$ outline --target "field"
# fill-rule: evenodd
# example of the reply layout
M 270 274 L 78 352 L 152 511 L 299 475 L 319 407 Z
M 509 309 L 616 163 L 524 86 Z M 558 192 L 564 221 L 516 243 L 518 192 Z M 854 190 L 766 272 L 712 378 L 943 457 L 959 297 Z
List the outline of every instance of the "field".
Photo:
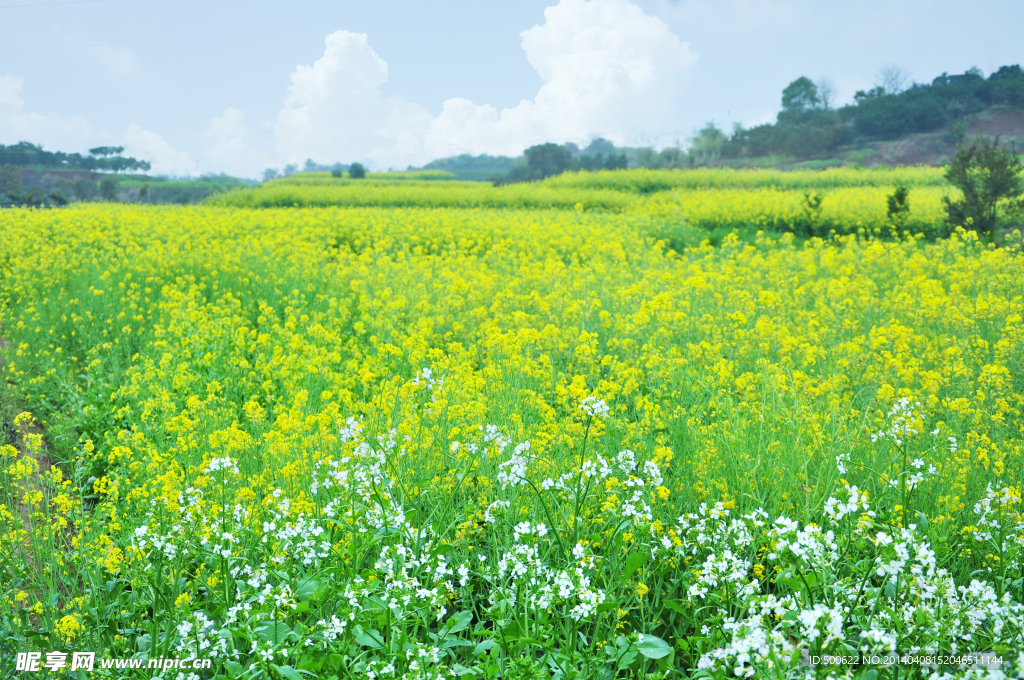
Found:
M 0 654 L 6 673 L 16 652 L 89 650 L 104 658 L 210 658 L 212 670 L 168 670 L 166 678 L 814 678 L 1017 677 L 1024 672 L 1024 530 L 1020 493 L 1024 463 L 1024 257 L 1018 248 L 985 246 L 961 230 L 943 239 L 939 199 L 948 189 L 927 169 L 906 169 L 875 177 L 850 171 L 780 175 L 774 186 L 758 174 L 596 173 L 502 188 L 428 179 L 373 178 L 365 183 L 311 177 L 271 184 L 197 207 L 95 205 L 0 212 L 0 304 L 9 445 L 0 450 Z M 947 655 L 936 667 L 914 664 L 806 665 L 804 656 L 863 654 Z M 898 183 L 910 187 L 912 229 L 886 224 L 886 197 Z M 752 215 L 800 215 L 809 191 L 822 191 L 821 212 L 800 221 L 758 222 Z M 948 658 L 974 652 L 1000 656 L 1000 671 L 966 670 Z M 98 668 L 86 677 L 124 677 L 125 671 Z M 840 225 L 843 235 L 818 238 L 824 224 Z M 724 227 L 718 246 L 705 237 Z
M 446 172 L 380 173 L 363 180 L 335 178 L 326 173 L 305 173 L 210 199 L 216 205 L 253 208 L 286 207 L 403 207 L 545 209 L 549 208 L 618 213 L 635 224 L 643 223 L 643 233 L 678 245 L 696 245 L 709 236 L 716 245 L 732 230 L 750 238 L 759 230 L 823 237 L 851 234 L 891 235 L 893 231 L 935 238 L 944 232 L 943 196 L 954 194 L 938 168 L 908 167 L 894 169 L 803 171 L 704 169 L 683 172 L 640 170 L 568 173 L 541 182 L 493 187 L 486 183 L 453 181 Z M 910 190 L 906 211 L 896 223 L 889 214 L 887 199 L 899 185 Z

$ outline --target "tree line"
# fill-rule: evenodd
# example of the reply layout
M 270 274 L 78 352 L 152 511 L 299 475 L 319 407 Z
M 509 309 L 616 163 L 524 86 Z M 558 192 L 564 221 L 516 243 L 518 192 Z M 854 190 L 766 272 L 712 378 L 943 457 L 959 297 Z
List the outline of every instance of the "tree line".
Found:
M 148 171 L 152 167 L 149 162 L 122 156 L 125 147 L 117 146 L 103 146 L 90 149 L 87 156 L 77 153 L 52 152 L 44 150 L 42 146 L 23 141 L 16 144 L 7 146 L 0 144 L 0 166 L 55 168 L 103 172 Z
M 914 133 L 926 133 L 961 122 L 965 117 L 996 105 L 1024 106 L 1024 72 L 1019 65 L 1001 66 L 987 78 L 976 68 L 959 75 L 940 74 L 929 83 L 907 83 L 907 78 L 898 68 L 891 67 L 880 74 L 880 83 L 873 88 L 856 92 L 853 103 L 837 108 L 833 108 L 831 87 L 828 81 L 815 82 L 805 76 L 794 80 L 782 92 L 782 107 L 775 122 L 745 129 L 737 125 L 731 137 L 711 126 L 699 132 L 697 138 L 722 158 L 760 157 L 774 155 L 808 158 L 823 156 L 841 145 L 867 141 L 890 140 Z

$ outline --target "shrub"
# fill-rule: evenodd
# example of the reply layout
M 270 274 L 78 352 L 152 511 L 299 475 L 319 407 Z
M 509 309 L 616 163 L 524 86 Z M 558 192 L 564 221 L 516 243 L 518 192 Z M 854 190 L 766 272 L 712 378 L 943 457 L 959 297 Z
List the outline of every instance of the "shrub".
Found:
M 991 236 L 1001 229 L 1019 224 L 1024 205 L 1021 177 L 1024 167 L 1014 145 L 1000 146 L 998 135 L 993 139 L 980 134 L 968 143 L 961 129 L 958 133 L 957 153 L 947 168 L 946 179 L 962 191 L 962 197 L 955 200 L 948 197 L 943 198 L 950 229 L 959 226 L 984 236 Z

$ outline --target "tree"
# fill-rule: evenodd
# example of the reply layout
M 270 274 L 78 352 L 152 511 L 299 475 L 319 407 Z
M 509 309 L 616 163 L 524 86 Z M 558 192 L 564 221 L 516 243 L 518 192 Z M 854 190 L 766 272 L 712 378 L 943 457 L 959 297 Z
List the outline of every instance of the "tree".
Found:
M 906 88 L 909 81 L 909 75 L 901 68 L 894 64 L 890 64 L 881 68 L 876 75 L 875 82 L 876 87 L 880 89 L 885 95 L 895 95 L 903 92 Z
M 89 150 L 90 155 L 99 158 L 105 158 L 115 156 L 119 156 L 124 150 L 123 146 L 114 147 L 112 146 L 102 146 L 90 149 Z
M 21 179 L 21 171 L 13 165 L 9 164 L 5 164 L 0 170 L 0 195 L 5 196 L 7 201 L 13 203 L 21 203 L 24 199 L 24 189 Z
M 278 177 L 278 170 L 275 168 L 266 168 L 263 174 L 263 181 L 267 182 L 274 179 Z
M 612 155 L 615 151 L 615 145 L 610 141 L 600 137 L 593 139 L 583 151 L 583 153 L 598 156 L 607 156 Z
M 801 113 L 820 107 L 821 101 L 817 87 L 808 77 L 801 77 L 791 82 L 782 92 L 782 107 L 784 112 L 793 113 Z
M 118 181 L 116 177 L 107 177 L 100 181 L 100 193 L 102 198 L 107 201 L 114 201 L 117 199 Z
M 835 99 L 835 86 L 832 80 L 823 76 L 815 83 L 818 93 L 821 108 L 828 109 L 832 109 Z
M 973 138 L 968 145 L 962 126 L 957 131 L 958 138 L 957 153 L 950 163 L 945 174 L 947 180 L 961 190 L 962 198 L 954 200 L 947 197 L 943 198 L 950 227 L 960 226 L 984 236 L 992 236 L 1002 227 L 1017 226 L 1024 211 L 1022 177 L 1024 166 L 1014 145 L 1000 146 L 999 137 L 991 138 L 983 135 Z
M 606 157 L 604 163 L 604 169 L 610 170 L 621 169 L 627 169 L 628 161 L 625 153 L 620 153 L 618 154 L 611 154 Z
M 361 163 L 355 162 L 350 165 L 349 170 L 349 176 L 354 179 L 359 179 L 364 178 L 366 174 L 366 169 Z
M 890 224 L 895 230 L 897 234 L 902 233 L 907 219 L 910 213 L 909 196 L 909 189 L 901 185 L 896 187 L 893 193 L 887 197 L 887 214 Z
M 559 174 L 574 167 L 574 159 L 571 149 L 554 143 L 547 143 L 540 145 L 535 145 L 525 150 L 526 163 L 531 179 L 540 179 Z
M 690 139 L 689 158 L 692 165 L 706 165 L 715 160 L 721 155 L 724 146 L 729 137 L 712 122 L 708 123 Z

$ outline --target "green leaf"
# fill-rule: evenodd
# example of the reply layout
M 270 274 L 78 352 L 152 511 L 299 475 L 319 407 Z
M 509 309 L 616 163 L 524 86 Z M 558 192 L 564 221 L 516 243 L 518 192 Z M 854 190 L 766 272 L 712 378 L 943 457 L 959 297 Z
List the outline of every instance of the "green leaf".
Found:
M 671 653 L 671 648 L 668 643 L 658 637 L 647 634 L 641 634 L 639 642 L 636 647 L 639 652 L 646 657 L 652 659 L 660 659 Z
M 354 630 L 354 636 L 357 643 L 363 646 L 374 648 L 381 648 L 385 642 L 377 630 L 365 631 L 361 625 L 357 625 Z
M 877 669 L 872 669 L 868 671 L 863 675 L 863 680 L 877 680 L 878 674 Z
M 625 569 L 623 573 L 623 578 L 628 577 L 643 566 L 649 561 L 650 557 L 648 553 L 633 553 L 627 557 Z
M 275 664 L 274 668 L 279 673 L 287 680 L 303 680 L 302 673 L 289 666 L 276 666 Z
M 928 518 L 924 514 L 919 511 L 916 511 L 915 514 L 919 520 L 918 523 L 923 531 L 927 531 L 930 524 Z
M 498 646 L 494 640 L 486 640 L 476 645 L 473 652 L 473 656 L 479 656 L 488 650 Z
M 441 637 L 458 633 L 468 628 L 473 618 L 472 612 L 468 611 L 461 611 L 452 616 L 446 623 L 440 632 Z
M 255 631 L 260 639 L 266 642 L 281 642 L 285 640 L 294 633 L 287 625 L 282 622 L 267 622 L 262 625 Z
M 679 600 L 667 600 L 663 602 L 666 606 L 675 612 L 682 615 L 686 615 L 688 612 L 683 601 Z
M 314 578 L 310 578 L 302 582 L 294 593 L 296 600 L 301 601 L 312 599 L 314 598 L 321 585 L 320 581 Z

